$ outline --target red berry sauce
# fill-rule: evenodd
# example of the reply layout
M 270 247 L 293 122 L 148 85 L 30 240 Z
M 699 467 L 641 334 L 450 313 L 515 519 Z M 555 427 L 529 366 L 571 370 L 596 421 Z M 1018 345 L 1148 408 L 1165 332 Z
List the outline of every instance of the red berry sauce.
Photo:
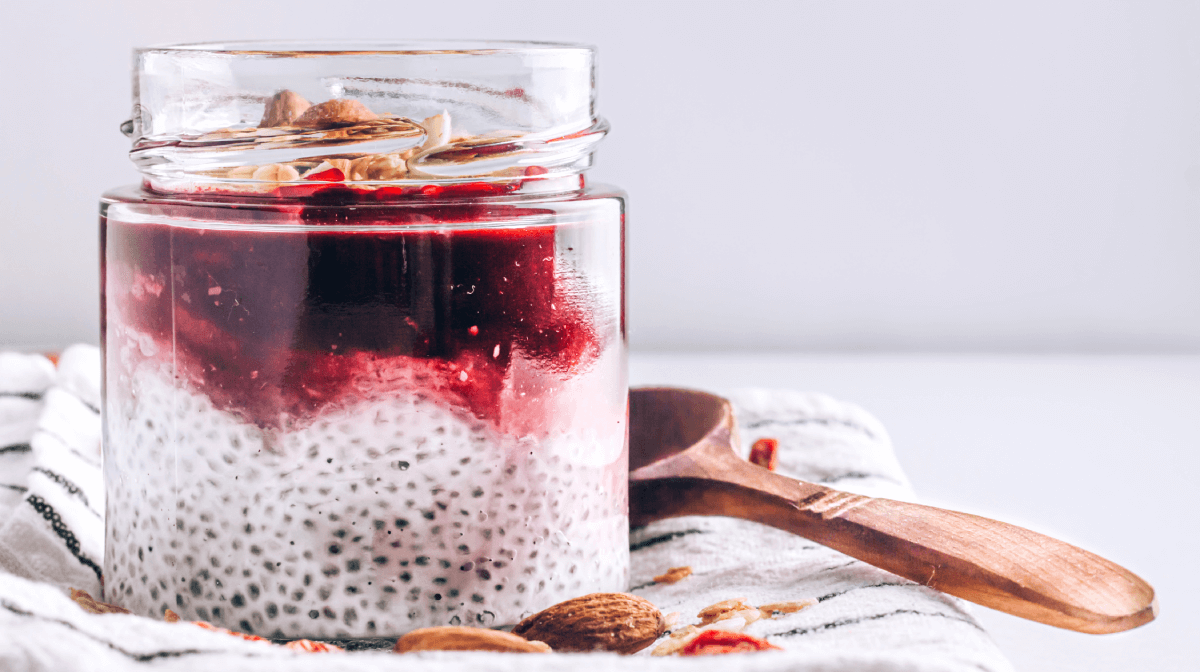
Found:
M 208 204 L 204 216 L 219 211 L 222 220 L 187 223 L 102 222 L 107 306 L 127 326 L 154 339 L 158 357 L 172 357 L 177 376 L 209 396 L 219 408 L 236 411 L 261 427 L 276 425 L 283 417 L 308 418 L 351 395 L 423 392 L 440 395 L 482 419 L 500 422 L 500 392 L 515 356 L 530 360 L 542 371 L 562 375 L 586 365 L 602 349 L 585 300 L 586 291 L 557 267 L 556 225 L 510 224 L 553 213 L 511 203 L 417 196 L 412 187 L 361 191 L 338 186 L 303 185 L 283 188 L 265 203 L 213 193 L 193 198 Z M 195 217 L 195 207 L 175 195 L 170 201 L 147 199 L 164 218 Z M 493 185 L 462 185 L 454 195 L 476 196 L 505 190 Z M 306 227 L 298 231 L 279 226 L 281 217 Z

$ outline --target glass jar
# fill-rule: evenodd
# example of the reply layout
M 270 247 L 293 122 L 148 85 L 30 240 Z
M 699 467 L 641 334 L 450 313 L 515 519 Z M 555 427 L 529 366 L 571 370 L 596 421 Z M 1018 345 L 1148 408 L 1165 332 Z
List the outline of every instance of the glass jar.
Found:
M 152 48 L 136 52 L 132 158 L 143 174 L 143 184 L 106 193 L 101 203 L 104 462 L 107 498 L 104 599 L 150 617 L 165 611 L 276 639 L 388 636 L 432 625 L 503 626 L 568 597 L 627 588 L 627 395 L 624 302 L 624 194 L 585 183 L 584 172 L 608 126 L 594 114 L 594 52 L 586 47 L 541 43 L 333 44 L 239 43 Z

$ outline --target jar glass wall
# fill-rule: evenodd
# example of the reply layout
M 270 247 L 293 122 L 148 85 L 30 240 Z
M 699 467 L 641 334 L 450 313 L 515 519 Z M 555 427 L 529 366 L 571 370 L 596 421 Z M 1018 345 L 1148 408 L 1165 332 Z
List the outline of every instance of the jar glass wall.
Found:
M 525 128 L 441 133 L 456 117 L 451 108 L 416 121 L 428 100 L 402 87 L 404 95 L 346 97 L 345 81 L 381 76 L 310 64 L 325 52 L 272 55 L 240 45 L 237 53 L 192 48 L 205 60 L 233 62 L 228 86 L 241 94 L 213 96 L 217 108 L 233 99 L 245 118 L 226 129 L 137 125 L 134 154 L 147 176 L 142 187 L 111 191 L 101 202 L 106 516 L 105 599 L 152 617 L 169 608 L 183 616 L 263 636 L 327 638 L 389 636 L 429 625 L 504 625 L 571 596 L 627 588 L 627 399 L 624 309 L 624 196 L 614 189 L 585 186 L 582 172 L 604 127 L 585 104 L 580 118 L 522 117 L 511 104 L 513 86 L 492 80 L 495 50 L 354 52 L 353 67 L 393 69 L 389 79 L 405 80 L 404 57 L 455 60 L 457 83 L 497 92 L 510 120 L 526 118 Z M 293 118 L 265 133 L 263 122 L 288 86 L 314 91 L 316 81 L 337 101 L 354 100 L 377 117 L 306 128 Z M 545 65 L 537 44 L 503 53 L 511 78 Z M 140 113 L 161 120 L 188 106 L 166 94 L 139 102 Z M 572 46 L 569 60 L 590 102 L 592 61 Z M 499 118 L 487 109 L 488 95 L 471 99 L 476 120 Z M 350 166 L 365 160 L 392 166 L 371 175 Z M 290 69 L 320 72 L 305 80 Z

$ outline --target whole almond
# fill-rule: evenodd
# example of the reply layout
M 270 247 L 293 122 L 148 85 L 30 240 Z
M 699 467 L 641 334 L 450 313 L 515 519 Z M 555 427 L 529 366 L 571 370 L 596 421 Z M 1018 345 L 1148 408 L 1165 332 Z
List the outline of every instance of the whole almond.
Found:
M 546 653 L 552 651 L 548 645 L 539 641 L 530 641 L 520 636 L 501 631 L 457 626 L 442 626 L 419 629 L 412 631 L 399 638 L 394 648 L 394 653 L 404 653 L 420 651 L 482 651 L 524 653 Z
M 565 601 L 527 618 L 513 628 L 512 632 L 527 638 L 546 642 L 556 651 L 588 652 L 593 651 L 613 651 L 623 653 L 633 653 L 651 645 L 665 630 L 666 624 L 662 614 L 653 604 L 639 597 L 620 593 L 596 593 Z
M 252 179 L 257 180 L 275 182 L 284 182 L 299 180 L 299 172 L 292 166 L 285 164 L 269 164 L 257 168 L 252 175 Z
M 359 158 L 351 163 L 349 175 L 353 180 L 389 180 L 403 178 L 407 170 L 405 160 L 398 154 L 389 154 L 387 155 L 371 155 Z
M 225 177 L 232 179 L 252 179 L 254 173 L 258 170 L 259 166 L 254 166 L 238 166 L 227 170 Z
M 293 125 L 301 128 L 322 129 L 327 129 L 353 125 L 377 119 L 377 115 L 360 102 L 352 99 L 332 99 L 308 108 L 305 112 L 294 121 Z
M 288 90 L 280 90 L 266 104 L 263 116 L 259 126 L 263 128 L 293 125 L 296 120 L 311 107 L 311 103 L 295 92 Z

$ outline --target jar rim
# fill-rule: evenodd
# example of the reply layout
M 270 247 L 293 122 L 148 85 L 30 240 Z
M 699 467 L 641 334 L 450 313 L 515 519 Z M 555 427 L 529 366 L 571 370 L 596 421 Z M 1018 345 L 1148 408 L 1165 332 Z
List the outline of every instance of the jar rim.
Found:
M 403 185 L 502 182 L 527 178 L 533 168 L 555 177 L 582 172 L 592 164 L 592 151 L 609 127 L 595 112 L 595 50 L 589 46 L 559 42 L 496 40 L 348 40 L 250 40 L 183 43 L 135 49 L 133 113 L 121 130 L 135 141 L 130 155 L 140 171 L 160 188 L 188 182 L 377 182 Z
M 181 43 L 150 46 L 134 49 L 136 55 L 151 53 L 195 53 L 200 52 L 217 54 L 285 57 L 292 56 L 301 57 L 355 55 L 401 56 L 408 55 L 468 55 L 524 52 L 532 54 L 559 53 L 587 53 L 596 51 L 594 46 L 578 43 L 543 41 L 448 39 L 379 40 L 346 39 L 342 40 L 242 40 Z

